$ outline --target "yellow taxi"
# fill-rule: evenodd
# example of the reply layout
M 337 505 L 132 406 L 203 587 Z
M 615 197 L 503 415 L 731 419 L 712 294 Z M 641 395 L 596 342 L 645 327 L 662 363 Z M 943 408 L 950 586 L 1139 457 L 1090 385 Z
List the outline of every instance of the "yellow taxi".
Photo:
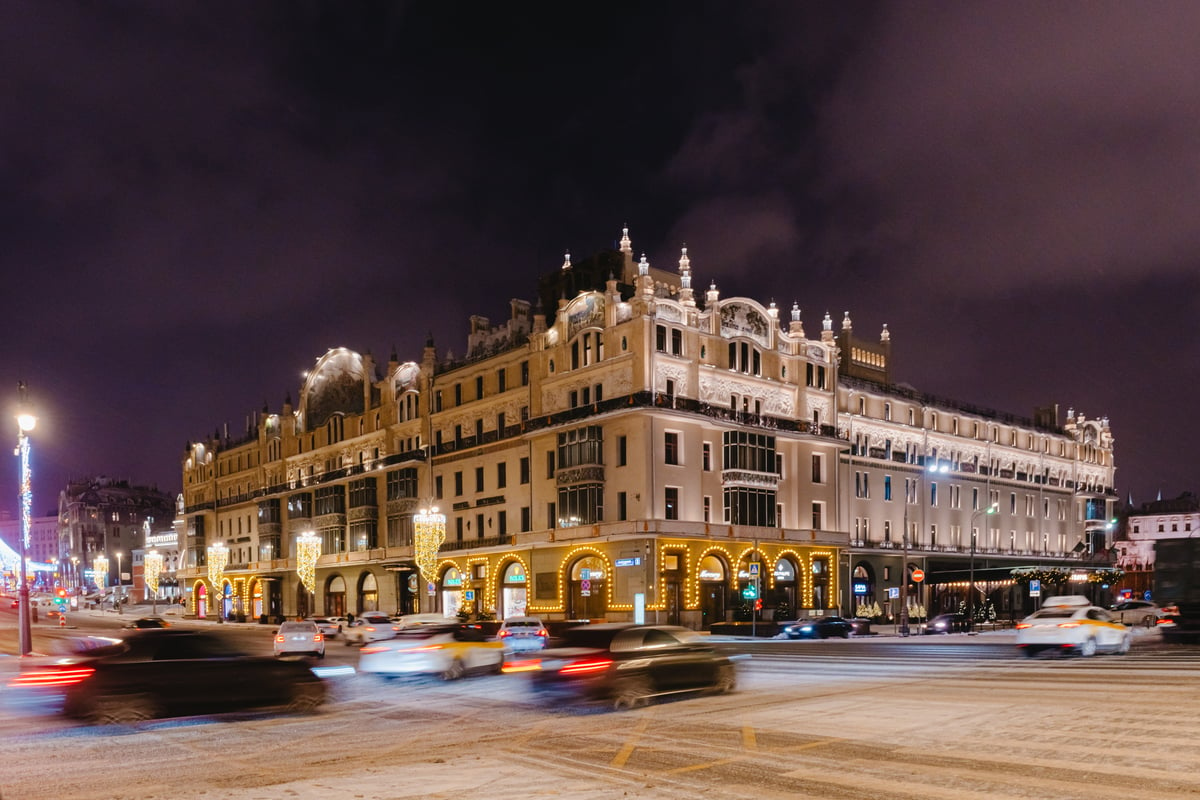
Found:
M 1085 596 L 1054 596 L 1046 599 L 1041 609 L 1021 621 L 1016 627 L 1018 649 L 1031 657 L 1042 651 L 1066 652 L 1089 658 L 1099 652 L 1123 654 L 1128 652 L 1132 643 L 1132 631 L 1117 620 L 1105 609 L 1092 605 Z

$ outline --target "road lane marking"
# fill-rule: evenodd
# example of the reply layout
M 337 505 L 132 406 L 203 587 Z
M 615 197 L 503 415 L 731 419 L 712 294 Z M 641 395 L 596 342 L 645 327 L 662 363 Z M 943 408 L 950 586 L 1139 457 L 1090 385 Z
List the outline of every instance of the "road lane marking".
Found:
M 646 730 L 650 721 L 648 716 L 643 716 L 639 721 L 633 732 L 610 762 L 610 766 L 619 768 L 623 767 L 633 752 L 642 735 Z

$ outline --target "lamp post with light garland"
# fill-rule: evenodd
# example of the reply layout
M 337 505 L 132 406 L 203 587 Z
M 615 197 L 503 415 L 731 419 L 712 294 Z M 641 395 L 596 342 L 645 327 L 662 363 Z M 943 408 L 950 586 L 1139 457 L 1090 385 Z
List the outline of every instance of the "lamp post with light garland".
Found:
M 30 454 L 31 448 L 28 434 L 36 427 L 37 418 L 27 408 L 27 385 L 23 381 L 18 383 L 19 401 L 17 418 L 18 426 L 18 442 L 15 453 L 20 458 L 20 490 L 19 494 L 21 521 L 18 552 L 19 558 L 18 610 L 19 616 L 19 656 L 28 656 L 32 650 L 31 611 L 27 572 L 27 550 L 30 545 L 32 496 Z
M 310 530 L 302 533 L 296 540 L 296 567 L 298 577 L 308 593 L 309 597 L 307 615 L 311 616 L 315 615 L 315 565 L 321 554 L 322 544 L 320 537 L 314 532 Z
M 422 508 L 414 517 L 414 559 L 422 577 L 428 585 L 435 581 L 438 552 L 445 540 L 446 532 L 446 518 L 435 506 L 428 509 Z

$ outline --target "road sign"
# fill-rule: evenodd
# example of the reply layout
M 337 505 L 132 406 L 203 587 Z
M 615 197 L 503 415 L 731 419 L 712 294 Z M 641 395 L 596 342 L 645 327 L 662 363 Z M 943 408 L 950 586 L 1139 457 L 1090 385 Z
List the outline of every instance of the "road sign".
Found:
M 427 591 L 428 595 L 432 596 L 436 594 L 436 585 L 432 582 L 427 582 Z
M 1040 597 L 1041 592 L 1040 589 L 1040 580 L 1035 579 L 1031 579 L 1029 583 L 1029 597 Z
M 590 579 L 585 579 L 581 581 L 581 591 L 589 592 L 591 588 L 591 583 Z
M 760 564 L 757 562 L 751 562 L 749 565 L 749 573 L 751 577 L 760 575 Z
M 473 601 L 475 598 L 475 592 L 472 590 L 467 590 L 464 592 L 465 600 L 469 601 Z
M 898 599 L 900 595 L 900 589 L 897 587 L 888 587 L 888 595 L 889 599 Z
M 758 598 L 758 591 L 757 587 L 754 583 L 750 583 L 745 587 L 743 588 L 742 593 L 743 598 L 752 600 Z
M 911 574 L 912 580 L 917 583 L 923 582 L 925 575 L 924 571 L 921 569 L 914 569 Z
M 582 568 L 580 571 L 580 576 L 582 580 L 587 581 L 590 577 L 590 569 L 586 568 Z

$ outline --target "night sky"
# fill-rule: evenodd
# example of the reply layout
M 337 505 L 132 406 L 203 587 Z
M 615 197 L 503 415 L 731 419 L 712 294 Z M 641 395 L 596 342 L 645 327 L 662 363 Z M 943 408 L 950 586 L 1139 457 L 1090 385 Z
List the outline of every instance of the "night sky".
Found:
M 926 392 L 1025 416 L 1046 403 L 1112 421 L 1121 497 L 1140 502 L 1196 490 L 1200 301 L 1200 4 L 665 2 L 180 2 L 9 0 L 0 6 L 0 261 L 6 281 L 0 343 L 0 405 L 15 410 L 17 380 L 27 381 L 41 421 L 34 440 L 34 514 L 53 511 L 68 477 L 103 474 L 178 492 L 184 446 L 225 426 L 240 434 L 253 411 L 298 397 L 303 373 L 331 346 L 418 361 L 428 331 L 442 352 L 464 353 L 469 314 L 505 321 L 510 297 L 533 299 L 537 275 L 612 246 L 628 223 L 636 254 L 671 269 L 686 242 L 697 286 L 801 309 L 810 336 L 827 310 L 838 324 L 847 309 L 861 337 L 890 325 L 896 379 Z M 0 510 L 17 511 L 16 458 L 3 459 Z

